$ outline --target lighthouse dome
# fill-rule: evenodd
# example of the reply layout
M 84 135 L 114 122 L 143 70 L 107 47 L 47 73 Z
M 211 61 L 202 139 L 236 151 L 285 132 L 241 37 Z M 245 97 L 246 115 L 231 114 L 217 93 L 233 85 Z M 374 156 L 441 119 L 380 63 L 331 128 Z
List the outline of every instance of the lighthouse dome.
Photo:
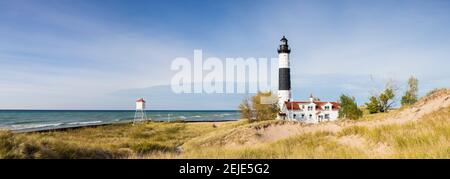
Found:
M 283 42 L 286 46 L 288 41 L 287 39 L 284 35 L 281 40 L 280 40 L 283 45 Z

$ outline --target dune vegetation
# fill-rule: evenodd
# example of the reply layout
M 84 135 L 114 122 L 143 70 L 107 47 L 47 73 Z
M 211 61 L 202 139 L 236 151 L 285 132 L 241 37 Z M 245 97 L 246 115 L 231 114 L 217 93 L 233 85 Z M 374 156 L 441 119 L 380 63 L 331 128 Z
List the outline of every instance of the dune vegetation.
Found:
M 141 158 L 147 156 L 173 155 L 174 156 L 178 155 L 181 151 L 181 145 L 188 140 L 210 132 L 239 125 L 244 122 L 203 123 L 162 122 L 146 122 L 135 125 L 131 124 L 116 124 L 104 126 L 90 127 L 60 131 L 25 133 L 15 134 L 6 131 L 0 132 L 0 158 Z
M 252 122 L 245 120 L 233 122 L 208 122 L 202 123 L 164 122 L 148 122 L 135 125 L 129 124 L 121 124 L 46 132 L 22 133 L 15 134 L 7 131 L 0 132 L 0 158 L 450 158 L 450 90 L 443 89 L 433 92 L 424 97 L 415 104 L 385 113 L 371 114 L 365 112 L 362 119 L 356 120 L 345 120 L 316 124 L 307 124 L 295 122 L 269 120 Z
M 201 141 L 201 146 L 197 141 L 184 155 L 185 157 L 204 158 L 450 158 L 450 107 L 447 107 L 426 116 L 417 121 L 413 121 L 402 124 L 389 124 L 372 127 L 367 127 L 363 125 L 355 125 L 343 128 L 336 132 L 325 129 L 293 136 L 271 142 L 258 142 L 254 145 L 230 146 L 221 145 L 217 143 L 211 146 L 205 145 L 205 141 Z

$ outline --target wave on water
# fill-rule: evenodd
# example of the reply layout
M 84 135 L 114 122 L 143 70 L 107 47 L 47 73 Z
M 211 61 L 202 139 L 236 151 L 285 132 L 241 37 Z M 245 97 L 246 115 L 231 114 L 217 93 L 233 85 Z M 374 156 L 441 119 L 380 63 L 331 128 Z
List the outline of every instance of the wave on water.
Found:
M 124 117 L 122 118 L 117 118 L 112 121 L 114 122 L 129 121 L 131 121 L 135 119 L 132 117 Z
M 16 130 L 33 129 L 40 128 L 55 127 L 60 126 L 65 124 L 63 123 L 55 123 L 51 124 L 26 124 L 10 125 L 8 128 L 11 130 Z
M 81 125 L 85 125 L 102 123 L 102 121 L 87 121 L 85 122 L 80 122 L 62 123 L 55 123 L 37 124 L 18 124 L 6 126 L 5 128 L 11 130 L 21 130 L 34 129 L 49 128 L 53 128 L 68 125 L 68 126 Z
M 134 111 L 129 111 L 125 112 L 119 111 L 66 111 L 41 111 L 37 112 L 33 111 L 15 111 L 4 111 L 0 113 L 0 129 L 21 131 L 19 130 L 30 131 L 44 129 L 51 129 L 71 127 L 85 126 L 101 124 L 116 123 L 134 121 Z M 204 121 L 211 120 L 216 121 L 229 120 L 234 118 L 238 120 L 238 117 L 233 117 L 240 115 L 236 112 L 220 111 L 157 111 L 155 112 L 151 111 L 147 113 L 147 117 L 152 120 L 159 121 L 171 121 L 175 120 L 190 121 Z
M 67 123 L 67 125 L 82 125 L 93 124 L 102 123 L 102 121 L 89 121 L 85 122 L 77 122 Z

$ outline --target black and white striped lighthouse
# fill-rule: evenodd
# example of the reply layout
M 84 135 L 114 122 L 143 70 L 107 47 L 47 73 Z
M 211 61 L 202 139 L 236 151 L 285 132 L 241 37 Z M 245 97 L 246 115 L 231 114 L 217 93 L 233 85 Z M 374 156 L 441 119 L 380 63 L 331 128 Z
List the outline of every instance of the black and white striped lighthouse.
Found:
M 284 35 L 283 37 L 280 41 L 280 46 L 278 50 L 279 58 L 279 87 L 278 92 L 279 106 L 282 107 L 286 101 L 290 101 L 291 97 L 291 89 L 290 68 L 290 64 L 289 57 L 291 50 L 288 44 L 288 40 L 287 40 Z

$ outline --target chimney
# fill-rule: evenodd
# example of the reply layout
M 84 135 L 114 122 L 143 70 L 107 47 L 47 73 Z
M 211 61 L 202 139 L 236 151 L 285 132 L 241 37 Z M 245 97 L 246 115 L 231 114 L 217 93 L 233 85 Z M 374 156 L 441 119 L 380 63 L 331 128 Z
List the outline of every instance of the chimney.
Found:
M 311 94 L 309 99 L 312 104 L 314 102 L 314 98 L 312 94 Z

